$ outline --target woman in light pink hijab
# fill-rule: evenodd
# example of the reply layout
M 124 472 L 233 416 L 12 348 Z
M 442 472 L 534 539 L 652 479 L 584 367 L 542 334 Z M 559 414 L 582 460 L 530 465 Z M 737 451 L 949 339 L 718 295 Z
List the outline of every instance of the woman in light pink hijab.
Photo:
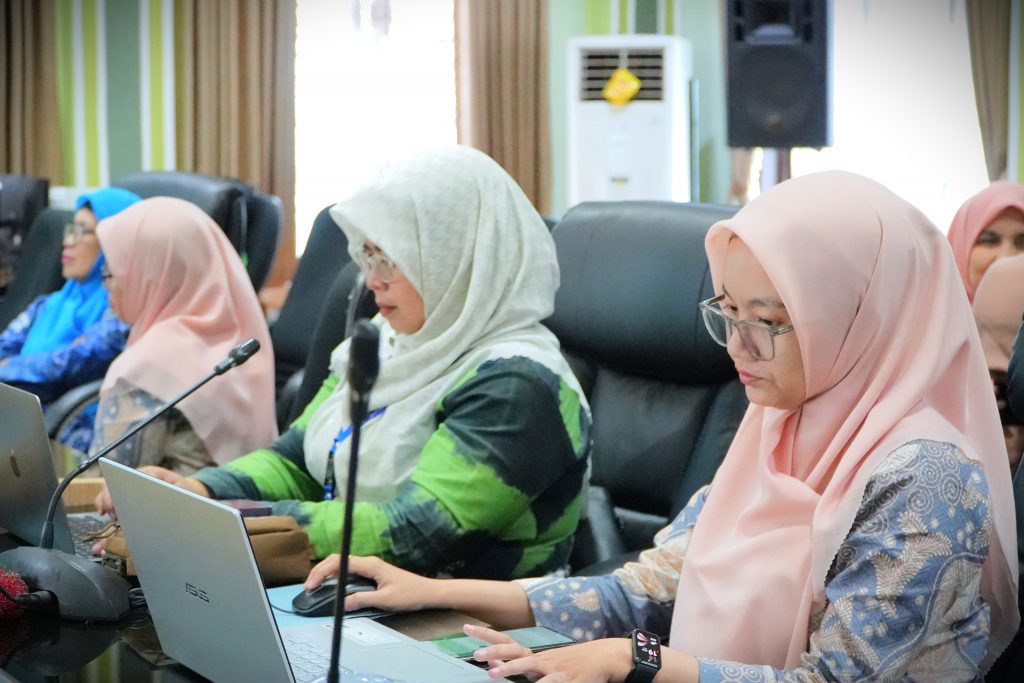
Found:
M 967 290 L 969 299 L 973 300 L 977 288 L 987 269 L 998 259 L 1009 256 L 1024 253 L 1024 185 L 1007 181 L 996 181 L 966 201 L 956 213 L 948 233 L 948 239 L 953 249 L 958 271 Z
M 995 389 L 1011 470 L 1016 470 L 1024 448 L 1024 425 L 1007 405 L 1007 372 L 1010 358 L 1024 312 L 1024 255 L 999 260 L 988 269 L 977 290 L 973 304 L 973 309 L 986 359 Z
M 533 654 L 504 634 L 467 625 L 466 632 L 494 643 L 474 653 L 498 677 L 530 672 L 545 681 L 653 681 L 655 662 L 663 665 L 656 681 L 897 680 L 978 680 L 1010 641 L 1018 626 L 1016 536 L 1010 479 L 993 392 L 971 311 L 943 235 L 917 210 L 876 182 L 849 173 L 827 172 L 790 180 L 765 193 L 708 232 L 706 244 L 717 296 L 701 305 L 710 334 L 729 349 L 751 404 L 711 485 L 700 490 L 676 520 L 656 536 L 656 546 L 612 575 L 512 584 L 424 579 L 371 558 L 353 558 L 352 570 L 377 580 L 378 590 L 349 597 L 347 607 L 439 606 L 460 608 L 506 629 L 538 623 L 587 643 Z M 670 644 L 653 655 L 661 636 Z
M 240 454 L 269 443 L 276 437 L 273 356 L 267 327 L 253 289 L 238 256 L 218 226 L 199 207 L 179 199 L 160 197 L 143 201 L 100 224 L 97 233 L 107 260 L 108 273 L 104 274 L 111 306 L 120 318 L 132 325 L 125 351 L 113 362 L 102 384 L 94 452 L 211 371 L 234 346 L 249 338 L 257 338 L 262 349 L 244 364 L 204 386 L 115 451 L 115 458 L 133 466 L 161 464 L 185 473 L 212 463 L 222 463 Z

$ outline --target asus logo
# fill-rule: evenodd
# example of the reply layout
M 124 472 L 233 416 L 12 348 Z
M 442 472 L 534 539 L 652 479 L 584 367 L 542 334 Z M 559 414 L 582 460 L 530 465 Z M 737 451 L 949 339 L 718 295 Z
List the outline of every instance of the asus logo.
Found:
M 186 582 L 185 585 L 186 592 L 190 595 L 199 599 L 205 602 L 209 603 L 210 601 L 206 591 L 197 588 L 191 584 Z

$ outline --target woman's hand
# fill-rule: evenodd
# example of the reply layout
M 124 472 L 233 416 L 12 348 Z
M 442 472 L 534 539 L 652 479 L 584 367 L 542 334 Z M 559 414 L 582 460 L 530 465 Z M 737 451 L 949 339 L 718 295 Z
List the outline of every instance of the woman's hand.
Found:
M 197 480 L 185 477 L 165 468 L 154 466 L 139 467 L 139 470 L 166 482 L 188 490 L 205 497 L 212 497 L 210 491 L 204 484 Z M 96 497 L 94 502 L 97 512 L 102 515 L 109 515 L 112 519 L 116 519 L 116 512 L 106 484 Z M 93 545 L 92 551 L 94 555 L 101 555 L 106 543 L 105 539 Z
M 493 643 L 474 652 L 475 660 L 488 663 L 490 675 L 495 678 L 523 675 L 540 683 L 589 683 L 622 682 L 630 672 L 632 665 L 631 643 L 628 639 L 603 639 L 534 653 L 504 633 L 487 628 L 467 624 L 464 628 L 466 635 Z
M 344 609 L 348 611 L 370 607 L 396 611 L 409 611 L 440 606 L 437 602 L 437 589 L 441 581 L 424 577 L 398 568 L 376 557 L 349 556 L 349 573 L 372 579 L 377 583 L 377 590 L 354 593 L 345 599 Z M 340 554 L 331 554 L 312 569 L 304 585 L 306 590 L 313 590 L 326 579 L 338 575 L 340 571 Z

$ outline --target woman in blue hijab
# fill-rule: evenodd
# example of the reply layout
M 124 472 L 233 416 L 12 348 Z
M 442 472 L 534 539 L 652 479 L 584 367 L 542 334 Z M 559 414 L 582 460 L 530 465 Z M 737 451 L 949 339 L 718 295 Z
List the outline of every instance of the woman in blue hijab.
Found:
M 139 196 L 121 188 L 105 188 L 80 196 L 77 200 L 73 222 L 66 226 L 61 257 L 62 273 L 67 281 L 59 291 L 38 297 L 0 335 L 0 381 L 36 393 L 45 404 L 72 388 L 103 377 L 110 363 L 124 348 L 129 328 L 110 311 L 102 276 L 104 261 L 96 234 L 97 223 L 141 200 Z

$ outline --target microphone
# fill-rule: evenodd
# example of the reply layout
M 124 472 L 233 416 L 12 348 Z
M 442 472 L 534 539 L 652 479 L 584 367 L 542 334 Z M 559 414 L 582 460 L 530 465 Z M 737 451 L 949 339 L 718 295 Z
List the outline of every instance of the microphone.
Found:
M 352 519 L 362 423 L 366 417 L 370 392 L 379 374 L 379 329 L 366 319 L 356 322 L 351 338 L 348 371 L 348 379 L 350 390 L 351 443 L 341 542 L 340 568 L 336 592 L 330 665 L 327 674 L 327 683 L 338 683 L 341 652 L 342 624 L 344 610 L 345 588 L 348 582 L 348 569 L 352 535 Z
M 231 350 L 227 358 L 219 363 L 212 371 L 129 429 L 117 439 L 80 464 L 62 480 L 50 500 L 38 547 L 24 546 L 0 553 L 0 565 L 20 575 L 37 592 L 26 594 L 38 597 L 50 593 L 49 610 L 57 612 L 61 618 L 88 621 L 118 621 L 130 612 L 128 591 L 132 588 L 121 576 L 95 562 L 53 548 L 53 520 L 62 495 L 72 480 L 212 379 L 243 363 L 260 348 L 257 339 L 249 339 Z
M 359 414 L 353 413 L 351 417 L 354 425 L 359 420 L 365 419 L 369 400 L 369 393 L 376 381 L 379 371 L 379 329 L 368 320 L 360 320 L 355 324 L 351 338 L 347 378 L 351 395 L 351 408 Z
M 223 374 L 229 370 L 244 363 L 261 348 L 259 341 L 254 338 L 250 338 L 230 351 L 227 358 L 217 364 L 213 372 L 215 377 Z M 203 379 L 196 387 L 201 386 L 207 379 Z

